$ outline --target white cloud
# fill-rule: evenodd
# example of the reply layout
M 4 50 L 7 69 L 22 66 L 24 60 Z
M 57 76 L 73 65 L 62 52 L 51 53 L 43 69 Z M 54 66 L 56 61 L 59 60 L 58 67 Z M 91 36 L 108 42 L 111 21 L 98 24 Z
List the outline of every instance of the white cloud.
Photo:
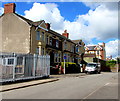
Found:
M 83 2 L 86 6 L 92 8 L 90 9 L 94 9 L 100 5 L 98 2 L 87 2 L 83 1 Z
M 111 54 L 113 58 L 115 58 L 119 55 L 117 54 L 120 53 L 120 50 L 118 48 L 118 42 L 120 45 L 120 40 L 113 40 L 115 41 L 110 41 L 107 43 L 106 44 L 106 55 L 108 58 Z
M 83 29 L 84 29 L 85 34 L 89 35 L 87 36 L 92 36 L 89 38 L 96 38 L 100 40 L 105 40 L 109 38 L 117 38 L 118 34 L 118 13 L 115 9 L 115 11 L 111 11 L 107 9 L 104 5 L 102 5 L 98 7 L 94 10 L 96 11 L 91 10 L 85 15 L 79 15 L 78 20 L 77 18 L 77 22 L 82 22 L 82 25 L 86 25 L 86 21 L 88 25 L 82 28 Z M 89 33 L 86 32 L 89 30 Z
M 27 10 L 23 13 L 25 13 L 25 17 L 30 19 L 34 21 L 45 20 L 47 22 L 51 23 L 52 27 L 57 30 L 61 29 L 62 27 L 63 29 L 63 25 L 64 19 L 60 14 L 60 13 L 59 9 L 58 9 L 56 4 L 52 3 L 41 4 L 39 3 L 34 3 L 32 8 L 29 10 Z
M 2 15 L 4 11 L 4 8 L 0 7 L 0 15 Z
M 118 2 L 116 1 L 117 2 L 113 1 L 115 2 L 109 2 L 111 1 L 107 2 L 108 1 L 104 2 L 101 1 L 100 3 L 99 1 L 97 2 L 93 1 L 95 2 L 90 1 L 92 2 L 87 2 L 83 1 L 83 2 L 86 6 L 92 8 L 90 9 L 95 9 L 99 6 L 102 5 L 106 6 L 107 9 L 114 10 L 118 10 Z

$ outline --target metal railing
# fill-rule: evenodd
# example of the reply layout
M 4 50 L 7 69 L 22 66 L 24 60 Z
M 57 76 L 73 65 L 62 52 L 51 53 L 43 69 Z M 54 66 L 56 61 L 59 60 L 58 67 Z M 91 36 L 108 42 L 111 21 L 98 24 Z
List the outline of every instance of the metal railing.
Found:
M 14 81 L 17 80 L 28 79 L 42 77 L 51 75 L 50 74 L 50 56 L 48 55 L 44 56 L 40 56 L 35 54 L 34 55 L 28 54 L 24 55 L 26 54 L 4 54 L 0 55 L 0 82 Z

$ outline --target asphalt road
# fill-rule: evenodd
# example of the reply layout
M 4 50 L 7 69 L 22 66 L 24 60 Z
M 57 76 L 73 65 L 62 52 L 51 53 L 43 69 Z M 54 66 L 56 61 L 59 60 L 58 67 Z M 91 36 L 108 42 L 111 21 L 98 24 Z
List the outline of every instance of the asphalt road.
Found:
M 118 74 L 116 73 L 102 73 L 100 74 L 95 74 L 83 76 L 76 76 L 78 77 L 72 76 L 74 77 L 70 76 L 64 76 L 58 81 L 53 82 L 29 87 L 19 89 L 3 92 L 2 93 L 2 99 L 118 99 Z

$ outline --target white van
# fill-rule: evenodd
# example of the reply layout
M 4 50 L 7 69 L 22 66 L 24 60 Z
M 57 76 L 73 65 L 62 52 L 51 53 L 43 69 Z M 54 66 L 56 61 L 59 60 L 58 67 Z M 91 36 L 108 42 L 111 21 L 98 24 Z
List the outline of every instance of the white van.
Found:
M 100 63 L 87 63 L 85 70 L 85 73 L 99 73 L 100 75 L 101 69 Z

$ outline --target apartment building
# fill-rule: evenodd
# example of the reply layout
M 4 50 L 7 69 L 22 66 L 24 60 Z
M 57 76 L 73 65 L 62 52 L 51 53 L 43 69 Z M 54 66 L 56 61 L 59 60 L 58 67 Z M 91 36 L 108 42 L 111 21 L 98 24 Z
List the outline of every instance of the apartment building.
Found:
M 77 50 L 79 46 L 76 43 L 69 39 L 69 34 L 66 29 L 62 34 L 61 34 L 51 30 L 50 25 L 49 23 L 45 23 L 45 21 L 43 20 L 35 22 L 32 21 L 16 13 L 15 14 L 15 9 L 16 5 L 14 3 L 4 4 L 4 15 L 3 13 L 0 17 L 0 24 L 1 22 L 0 28 L 2 31 L 3 32 L 0 32 L 1 39 L 0 37 L 1 46 L 3 47 L 0 47 L 0 52 L 17 53 L 30 54 L 49 55 L 50 55 L 50 58 L 51 64 L 57 62 L 62 62 L 64 58 L 65 56 L 66 58 L 66 62 L 74 62 L 78 63 L 80 62 L 79 57 L 79 53 Z M 80 51 L 83 53 L 84 53 L 84 45 L 81 45 Z

